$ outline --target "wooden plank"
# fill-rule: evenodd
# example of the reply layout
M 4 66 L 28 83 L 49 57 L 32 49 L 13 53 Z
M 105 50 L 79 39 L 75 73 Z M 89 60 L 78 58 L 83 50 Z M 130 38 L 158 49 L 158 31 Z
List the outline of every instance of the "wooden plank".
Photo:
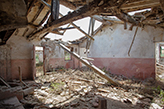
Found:
M 38 11 L 35 15 L 31 22 L 32 23 L 36 20 L 43 9 L 44 7 L 45 6 L 41 4 L 41 5 Z
M 101 77 L 106 79 L 107 80 L 112 84 L 117 86 L 118 85 L 120 84 L 115 80 L 113 79 L 108 75 L 104 72 L 102 71 L 94 65 L 87 61 L 88 60 L 83 59 L 77 54 L 75 52 L 71 52 L 71 50 L 64 45 L 60 43 L 59 42 L 60 47 L 64 49 L 64 50 L 68 52 L 73 56 L 79 60 L 84 64 L 94 71 L 96 73 L 101 76 Z
M 38 26 L 41 26 L 47 19 L 51 11 L 48 11 L 44 18 L 42 20 L 39 24 Z
M 139 9 L 137 10 L 142 9 L 144 9 L 149 8 L 160 5 L 159 2 L 159 0 L 144 0 L 136 2 L 132 3 L 134 2 L 130 3 L 129 3 L 122 5 L 121 9 L 124 10 L 130 10 Z
M 30 2 L 27 12 L 26 16 L 27 15 L 28 15 L 31 10 L 33 6 L 36 1 L 37 0 L 33 0 L 32 2 L 31 0 L 31 4 Z

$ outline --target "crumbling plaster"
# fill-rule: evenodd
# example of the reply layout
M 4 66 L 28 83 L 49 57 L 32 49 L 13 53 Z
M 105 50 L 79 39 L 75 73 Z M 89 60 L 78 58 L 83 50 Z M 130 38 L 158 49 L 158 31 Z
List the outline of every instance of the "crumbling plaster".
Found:
M 94 59 L 93 64 L 101 68 L 104 68 L 111 73 L 127 76 L 126 77 L 134 78 L 143 79 L 151 77 L 155 78 L 155 45 L 154 41 L 162 41 L 164 40 L 164 36 L 163 29 L 149 26 L 144 26 L 146 27 L 142 28 L 139 27 L 132 47 L 130 52 L 128 56 L 128 52 L 136 29 L 134 26 L 132 31 L 128 30 L 125 30 L 123 25 L 121 24 L 115 24 L 113 25 L 104 27 L 98 34 L 94 36 L 94 42 L 93 40 L 90 47 L 90 51 L 87 56 Z M 130 25 L 128 25 L 129 29 Z
M 7 80 L 19 79 L 19 72 L 18 67 L 20 67 L 22 74 L 22 78 L 25 79 L 33 79 L 33 75 L 35 67 L 34 64 L 35 59 L 34 56 L 34 44 L 26 39 L 25 37 L 22 37 L 23 31 L 24 28 L 20 28 L 22 29 L 17 30 L 13 33 L 11 38 L 7 41 L 6 45 L 4 45 L 0 46 L 0 53 L 4 55 L 5 56 L 5 54 L 7 54 L 9 55 L 6 60 L 5 58 L 7 57 L 4 57 L 1 55 L 1 59 L 0 62 L 4 64 L 4 66 L 0 68 L 3 68 L 0 73 L 3 78 Z M 11 75 L 10 76 L 10 77 L 8 76 L 7 79 L 5 75 Z M 4 51 L 7 53 L 4 53 L 2 52 Z M 4 70 L 7 69 L 8 71 Z M 8 64 L 5 63 L 8 62 Z
M 51 68 L 51 70 L 56 68 L 57 67 L 73 68 L 77 68 L 81 66 L 81 63 L 78 61 L 80 60 L 78 60 L 72 56 L 71 55 L 71 60 L 67 60 L 66 62 L 65 57 L 64 50 L 54 41 L 49 40 L 49 41 L 42 43 L 42 46 L 44 46 L 44 51 L 43 49 L 45 58 L 44 64 L 45 62 L 45 67 L 46 71 L 49 71 Z M 76 52 L 78 55 L 79 50 L 78 45 L 69 45 L 69 47 L 73 47 L 73 52 Z

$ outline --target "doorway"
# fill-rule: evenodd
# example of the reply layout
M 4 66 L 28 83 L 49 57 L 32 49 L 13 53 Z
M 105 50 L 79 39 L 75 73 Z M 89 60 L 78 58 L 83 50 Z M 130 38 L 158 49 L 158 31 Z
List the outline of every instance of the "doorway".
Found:
M 155 65 L 156 71 L 156 79 L 161 80 L 159 81 L 164 82 L 164 42 L 158 42 L 157 44 L 156 42 L 155 50 L 156 48 L 155 52 L 156 64 L 155 63 L 156 67 Z
M 42 76 L 44 74 L 43 71 L 43 47 L 37 46 L 35 48 L 35 57 L 36 71 L 36 77 Z

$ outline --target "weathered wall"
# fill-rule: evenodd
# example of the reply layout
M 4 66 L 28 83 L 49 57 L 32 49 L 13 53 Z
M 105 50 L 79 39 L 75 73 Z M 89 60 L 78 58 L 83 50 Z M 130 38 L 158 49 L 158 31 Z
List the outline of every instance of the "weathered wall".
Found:
M 20 67 L 22 74 L 23 79 L 33 79 L 34 63 L 34 58 L 33 53 L 34 53 L 33 49 L 34 47 L 32 43 L 28 41 L 25 37 L 22 37 L 21 32 L 14 32 L 10 39 L 8 40 L 6 45 L 0 46 L 0 54 L 1 54 L 0 58 L 0 62 L 2 66 L 0 68 L 0 76 L 7 80 L 15 79 L 19 79 L 19 74 L 18 67 Z M 21 29 L 18 30 L 21 31 Z
M 58 45 L 53 43 L 53 41 L 48 41 L 47 43 L 46 41 L 46 46 L 44 48 L 44 53 L 45 59 L 44 64 L 45 62 L 46 71 L 50 70 L 51 68 L 55 69 L 57 67 L 73 68 L 77 68 L 81 66 L 81 65 L 80 61 L 75 58 L 72 56 L 71 55 L 71 60 L 66 61 L 65 58 L 64 50 L 59 46 Z M 71 47 L 75 48 L 72 50 L 78 54 L 78 51 L 79 49 L 77 45 L 72 45 Z
M 112 26 L 107 26 L 103 28 L 101 32 L 100 32 L 93 38 L 96 39 L 92 42 L 88 56 L 89 57 L 94 58 L 93 64 L 94 64 L 98 67 L 102 68 L 104 67 L 112 73 L 115 74 L 124 75 L 124 76 L 132 78 L 132 77 L 136 78 L 143 79 L 151 77 L 155 77 L 155 45 L 154 41 L 159 41 L 164 40 L 164 36 L 163 29 L 146 26 L 144 28 L 138 28 L 138 31 L 133 45 L 130 54 L 130 56 L 128 56 L 128 51 L 130 47 L 136 28 L 135 26 L 132 31 L 128 30 L 124 30 L 124 26 L 121 24 L 116 24 Z M 129 27 L 131 25 L 128 25 L 128 29 Z
M 7 79 L 10 80 L 11 78 L 11 72 L 10 74 L 11 70 L 10 72 L 11 66 L 10 62 L 11 64 L 11 55 L 10 46 L 8 45 L 3 45 L 5 46 L 0 46 L 0 76 L 4 78 L 6 81 Z

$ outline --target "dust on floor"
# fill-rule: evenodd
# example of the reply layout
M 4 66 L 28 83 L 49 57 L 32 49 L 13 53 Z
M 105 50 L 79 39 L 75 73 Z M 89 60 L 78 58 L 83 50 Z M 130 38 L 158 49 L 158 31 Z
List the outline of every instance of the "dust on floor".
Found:
M 52 72 L 47 72 L 47 74 L 39 77 L 35 80 L 35 84 L 34 82 L 26 81 L 27 84 L 31 84 L 31 86 L 35 86 L 34 93 L 33 95 L 29 95 L 24 98 L 25 99 L 21 101 L 26 109 L 40 109 L 45 108 L 45 109 L 49 108 L 54 109 L 98 109 L 99 105 L 99 102 L 100 98 L 105 98 L 107 102 L 107 109 L 161 109 L 164 105 L 164 91 L 162 94 L 163 88 L 163 84 L 159 83 L 152 79 L 149 79 L 141 82 L 136 80 L 128 79 L 122 76 L 116 76 L 106 72 L 107 73 L 121 83 L 121 86 L 114 86 L 93 72 L 94 71 L 83 69 L 79 70 L 65 69 L 59 69 L 59 70 Z

